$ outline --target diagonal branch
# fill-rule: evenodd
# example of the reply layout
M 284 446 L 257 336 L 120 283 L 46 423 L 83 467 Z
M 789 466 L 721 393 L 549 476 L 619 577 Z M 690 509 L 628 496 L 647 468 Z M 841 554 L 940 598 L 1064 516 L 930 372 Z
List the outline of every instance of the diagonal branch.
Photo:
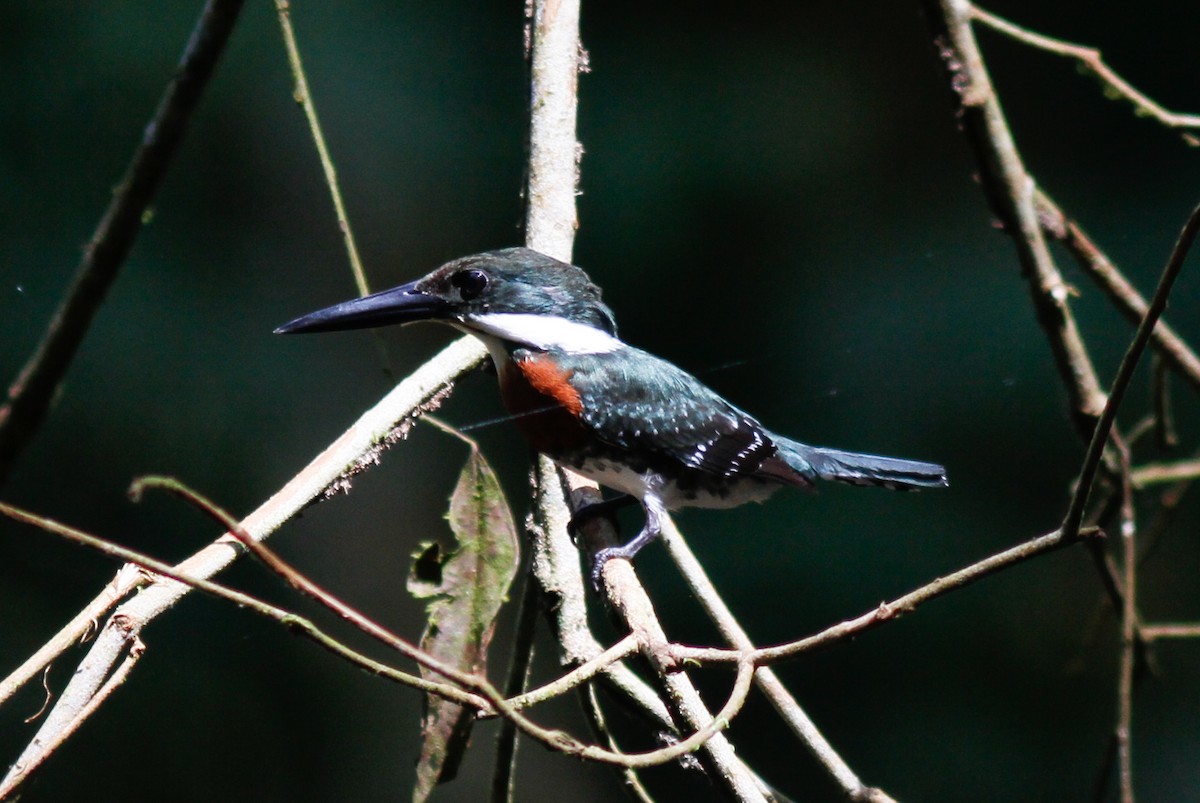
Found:
M 934 40 L 951 85 L 960 102 L 960 119 L 975 155 L 990 206 L 1012 238 L 1029 288 L 1036 316 L 1047 337 L 1063 384 L 1070 398 L 1074 422 L 1082 437 L 1089 437 L 1106 399 L 1068 303 L 1070 289 L 1050 254 L 1035 204 L 1035 182 L 1024 166 L 982 58 L 971 24 L 975 8 L 966 0 L 925 0 L 926 14 L 933 29 Z
M 196 24 L 177 69 L 143 135 L 143 139 L 92 238 L 63 301 L 53 317 L 38 348 L 8 390 L 8 402 L 0 407 L 0 486 L 4 483 L 11 469 L 45 417 L 52 400 L 98 310 L 125 261 L 142 226 L 143 216 L 155 195 L 236 22 L 244 0 L 209 0 Z
M 1200 230 L 1200 205 L 1190 215 L 1166 264 L 1154 296 L 1117 372 L 1108 399 L 1090 440 L 1078 483 L 1062 528 L 1069 533 L 1077 532 L 1083 517 L 1083 511 L 1100 463 L 1102 452 L 1112 430 L 1118 410 L 1138 363 L 1165 308 L 1172 289 L 1197 234 Z M 1129 472 L 1123 472 L 1127 481 Z
M 1147 302 L 1075 220 L 1071 219 L 1043 190 L 1037 189 L 1035 196 L 1044 231 L 1064 244 L 1087 275 L 1095 281 L 1129 322 L 1137 326 L 1145 316 L 1149 307 Z M 1164 321 L 1160 320 L 1152 332 L 1152 344 L 1158 354 L 1180 373 L 1195 390 L 1200 390 L 1200 359 L 1187 343 Z
M 483 347 L 471 337 L 457 340 L 398 385 L 274 495 L 241 522 L 239 527 L 259 542 L 317 498 L 347 488 L 351 477 L 376 462 L 381 451 L 405 436 L 420 414 L 436 408 L 449 392 L 455 379 L 478 364 L 483 355 Z M 178 580 L 159 578 L 119 611 L 101 632 L 18 763 L 25 763 L 37 753 L 42 733 L 57 733 L 87 707 L 128 651 L 136 634 L 132 622 L 138 631 L 169 609 L 192 589 Z M 190 578 L 209 579 L 245 553 L 232 536 L 224 536 L 174 567 L 180 573 Z

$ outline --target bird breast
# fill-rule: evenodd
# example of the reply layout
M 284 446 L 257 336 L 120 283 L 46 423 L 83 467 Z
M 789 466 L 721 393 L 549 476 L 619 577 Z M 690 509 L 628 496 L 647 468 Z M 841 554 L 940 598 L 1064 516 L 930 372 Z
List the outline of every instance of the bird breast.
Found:
M 507 359 L 499 372 L 501 397 L 506 409 L 513 415 L 516 425 L 535 450 L 556 458 L 586 446 L 592 438 L 590 433 L 579 420 L 583 410 L 583 403 L 579 393 L 570 383 L 572 372 L 561 368 L 550 355 L 543 353 L 527 353 Z

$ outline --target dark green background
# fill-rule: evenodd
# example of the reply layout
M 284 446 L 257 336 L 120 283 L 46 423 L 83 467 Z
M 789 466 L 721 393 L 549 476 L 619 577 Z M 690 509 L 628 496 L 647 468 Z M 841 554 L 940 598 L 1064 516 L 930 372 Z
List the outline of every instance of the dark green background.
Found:
M 779 431 L 811 442 L 945 462 L 953 487 L 912 496 L 838 487 L 728 512 L 686 511 L 678 519 L 727 600 L 762 644 L 807 634 L 1056 525 L 1082 453 L 1008 240 L 993 228 L 918 4 L 793 4 L 585 3 L 582 28 L 593 71 L 581 79 L 582 190 L 576 259 L 605 290 L 627 340 L 679 362 Z M 135 250 L 82 348 L 56 406 L 1 498 L 172 560 L 189 554 L 216 534 L 207 521 L 162 495 L 135 506 L 123 494 L 133 476 L 172 473 L 243 515 L 280 486 L 389 387 L 368 334 L 279 339 L 269 331 L 287 318 L 354 295 L 326 190 L 291 85 L 271 5 L 250 3 Z M 1115 716 L 1116 629 L 1089 558 L 1078 548 L 1024 564 L 880 630 L 781 668 L 785 681 L 857 773 L 903 800 L 1080 800 L 1090 792 Z M 244 611 L 197 595 L 145 632 L 150 651 L 132 678 L 29 787 L 25 800 L 383 800 L 407 797 L 416 747 L 418 695 L 371 679 Z M 370 278 L 377 289 L 414 277 L 457 255 L 519 242 L 525 103 L 520 1 L 504 3 L 295 3 L 294 19 Z M 34 347 L 175 65 L 200 3 L 5 3 L 0 10 L 0 380 L 13 377 Z M 981 37 L 1021 149 L 1038 178 L 1147 293 L 1200 186 L 1199 152 L 1103 93 L 1072 65 L 983 32 Z M 321 583 L 403 633 L 418 634 L 420 609 L 402 587 L 411 548 L 443 527 L 442 512 L 464 454 L 460 445 L 423 426 L 343 497 L 309 511 L 271 542 Z M 993 9 L 1045 32 L 1100 46 L 1126 76 L 1169 107 L 1200 111 L 1195 36 L 1200 10 L 1182 5 L 1072 2 L 993 5 Z M 15 667 L 111 578 L 115 564 L 28 529 L 0 522 L 0 673 Z M 1137 787 L 1145 800 L 1200 800 L 1200 645 L 1180 642 L 1157 649 L 1157 672 L 1137 689 L 1134 735 Z M 745 759 L 797 800 L 836 800 L 836 790 L 758 698 L 731 731 Z M 1200 619 L 1194 504 L 1141 572 L 1142 612 L 1155 621 Z M 521 800 L 619 798 L 616 776 L 524 745 Z M 1064 256 L 1083 330 L 1106 382 L 1132 332 Z M 692 644 L 715 640 L 659 547 L 638 558 L 670 633 Z M 504 476 L 518 517 L 525 515 L 525 451 L 508 425 L 475 429 Z M 28 688 L 0 714 L 0 765 L 9 763 L 32 734 L 41 691 Z M 499 415 L 493 379 L 468 378 L 443 415 L 465 427 Z M 398 372 L 419 364 L 450 338 L 449 330 L 417 327 L 385 334 Z M 439 791 L 440 799 L 480 800 L 489 766 L 490 728 L 481 728 L 461 780 Z M 1184 336 L 1200 336 L 1199 271 L 1181 278 L 1169 317 Z M 221 579 L 308 611 L 261 569 L 246 563 Z M 645 774 L 663 800 L 692 798 L 704 787 L 665 769 Z M 1194 394 L 1175 383 L 1185 450 L 1197 437 Z M 80 652 L 56 663 L 50 682 L 61 690 Z M 571 704 L 543 716 L 584 732 Z M 550 677 L 552 645 L 542 642 L 539 678 Z M 1137 383 L 1129 409 L 1145 406 L 1145 381 Z

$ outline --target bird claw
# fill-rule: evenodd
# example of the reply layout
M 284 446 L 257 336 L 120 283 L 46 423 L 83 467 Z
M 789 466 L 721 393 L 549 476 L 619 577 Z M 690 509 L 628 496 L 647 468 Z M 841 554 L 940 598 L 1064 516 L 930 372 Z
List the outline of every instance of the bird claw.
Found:
M 602 549 L 593 554 L 591 560 L 591 581 L 594 590 L 598 592 L 602 589 L 602 571 L 607 562 L 612 559 L 620 559 L 631 560 L 637 549 L 630 550 L 628 546 L 610 547 Z

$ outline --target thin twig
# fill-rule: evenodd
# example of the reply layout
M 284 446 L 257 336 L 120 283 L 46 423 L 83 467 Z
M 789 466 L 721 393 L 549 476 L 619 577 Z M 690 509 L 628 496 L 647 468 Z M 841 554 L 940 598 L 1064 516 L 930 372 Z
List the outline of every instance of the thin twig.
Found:
M 1192 458 L 1170 463 L 1147 463 L 1132 470 L 1131 478 L 1135 489 L 1143 489 L 1153 485 L 1200 478 L 1200 459 Z
M 634 636 L 628 635 L 606 650 L 551 682 L 529 691 L 509 698 L 508 702 L 513 708 L 523 709 L 559 696 L 586 683 L 598 675 L 611 669 L 614 664 L 636 653 L 639 647 L 637 640 Z
M 579 688 L 577 695 L 581 698 L 585 714 L 596 738 L 603 739 L 610 749 L 619 750 L 615 738 L 608 726 L 606 717 L 599 699 L 596 684 L 588 684 Z M 633 768 L 623 768 L 622 772 L 625 790 L 637 803 L 656 803 L 643 784 L 637 770 Z M 693 762 L 686 760 L 680 762 L 685 766 L 693 766 Z
M 971 15 L 974 19 L 1011 38 L 1041 50 L 1075 60 L 1099 78 L 1109 93 L 1127 99 L 1135 108 L 1140 116 L 1152 117 L 1166 127 L 1177 129 L 1200 128 L 1200 115 L 1186 114 L 1169 111 L 1137 89 L 1106 64 L 1102 57 L 1100 50 L 1043 35 L 1029 30 L 988 12 L 977 6 L 972 6 Z M 1200 146 L 1200 138 L 1183 130 L 1180 135 L 1190 146 Z
M 924 585 L 889 602 L 883 602 L 877 607 L 855 618 L 839 623 L 808 637 L 778 645 L 758 648 L 749 654 L 750 659 L 759 666 L 794 657 L 799 654 L 849 638 L 911 612 L 924 603 L 1028 559 L 1075 543 L 1082 539 L 1101 537 L 1100 530 L 1086 528 L 1071 537 L 1060 530 L 1035 538 L 984 559 Z M 739 661 L 745 653 L 738 649 L 728 649 L 687 647 L 674 649 L 677 660 L 714 661 Z
M 487 680 L 444 664 L 388 632 L 319 589 L 310 580 L 282 562 L 243 531 L 234 536 L 293 584 L 334 610 L 370 636 L 474 693 L 470 694 L 403 673 L 375 662 L 330 638 L 308 620 L 244 594 L 188 574 L 162 562 L 78 530 L 0 503 L 0 514 L 46 530 L 113 557 L 134 562 L 177 583 L 218 596 L 265 615 L 313 638 L 336 654 L 349 658 L 370 671 L 484 711 L 494 711 L 515 723 L 522 731 L 552 748 L 583 759 L 629 767 L 649 767 L 672 761 L 705 745 L 730 723 L 741 709 L 753 680 L 753 665 L 744 657 L 738 663 L 738 676 L 722 710 L 686 738 L 664 748 L 627 755 L 580 742 L 562 731 L 540 727 L 516 710 Z M 111 692 L 113 674 L 106 674 L 104 665 L 89 670 L 89 675 L 105 674 L 95 690 L 78 708 L 70 705 L 70 685 L 54 711 L 69 710 L 71 716 L 62 723 L 48 721 L 16 763 L 0 789 L 0 800 L 14 787 L 13 778 L 26 779 L 30 768 L 45 761 L 45 745 L 60 745 L 63 728 L 77 729 L 83 718 L 96 711 L 95 695 Z M 120 642 L 141 651 L 140 633 L 146 623 L 135 609 L 141 596 L 116 611 L 103 635 L 119 632 Z M 177 483 L 171 488 L 213 515 L 228 517 L 218 507 Z
M 438 660 L 411 643 L 395 635 L 321 587 L 305 575 L 293 568 L 264 544 L 260 543 L 248 532 L 242 528 L 234 517 L 214 503 L 173 478 L 152 476 L 137 479 L 130 489 L 130 495 L 137 501 L 147 488 L 160 488 L 175 494 L 213 518 L 239 543 L 248 550 L 271 571 L 283 579 L 292 588 L 317 602 L 367 635 L 388 646 L 427 669 L 471 689 L 475 678 L 451 665 Z
M 1143 625 L 1142 634 L 1144 638 L 1151 641 L 1167 639 L 1181 639 L 1200 638 L 1200 623 L 1173 623 L 1169 624 Z
M 339 186 L 335 167 L 331 158 L 312 98 L 291 20 L 289 0 L 275 0 L 275 6 L 294 83 L 294 99 L 303 109 L 333 203 L 337 221 L 349 259 L 352 273 L 360 296 L 366 296 L 371 292 L 359 255 Z
M 370 288 L 343 199 L 335 167 L 327 145 L 307 79 L 291 19 L 289 0 L 275 0 L 277 14 L 294 84 L 293 96 L 304 112 L 324 175 L 334 208 L 338 227 L 341 233 L 349 264 L 359 296 L 368 296 Z M 386 377 L 394 381 L 392 365 L 386 341 L 379 329 L 371 329 L 371 335 L 382 370 Z
M 1133 501 L 1133 490 L 1130 482 L 1129 451 L 1121 445 L 1118 450 L 1121 457 L 1121 475 L 1122 497 L 1120 526 L 1123 562 L 1123 593 L 1120 661 L 1117 689 L 1117 721 L 1115 731 L 1117 746 L 1119 788 L 1122 803 L 1134 803 L 1132 764 L 1132 734 L 1133 694 L 1138 653 L 1137 569 L 1136 524 Z M 1109 399 L 1116 398 L 1116 392 Z
M 548 745 L 587 759 L 631 767 L 654 766 L 669 761 L 712 742 L 740 710 L 752 682 L 753 666 L 744 657 L 738 661 L 738 674 L 732 693 L 717 717 L 692 717 L 696 731 L 678 743 L 662 749 L 636 754 L 620 754 L 594 746 L 583 744 L 561 732 L 542 728 L 519 713 L 486 679 L 461 670 L 438 660 L 383 628 L 319 586 L 309 578 L 297 571 L 239 527 L 233 517 L 209 500 L 174 479 L 148 476 L 138 481 L 130 492 L 139 495 L 144 487 L 160 487 L 173 492 L 213 517 L 272 571 L 284 579 L 294 588 L 318 602 L 365 633 L 428 669 L 484 697 L 492 708 L 523 731 Z M 646 641 L 665 644 L 665 634 L 659 629 L 638 644 L 645 651 Z M 654 627 L 658 626 L 656 617 L 633 617 L 639 621 L 651 620 Z M 650 654 L 667 654 L 668 649 L 658 650 L 651 648 Z M 638 604 L 649 605 L 647 599 Z
M 1090 440 L 1074 494 L 1063 524 L 1064 532 L 1073 532 L 1079 528 L 1085 506 L 1099 466 L 1103 450 L 1113 426 L 1121 402 L 1150 336 L 1165 308 L 1176 278 L 1179 274 L 1200 226 L 1200 206 L 1197 206 L 1189 216 L 1171 253 L 1145 315 L 1119 367 L 1107 401 Z
M 209 0 L 197 21 L 178 66 L 105 213 L 84 252 L 71 284 L 36 351 L 8 389 L 8 402 L 0 407 L 0 486 L 5 481 L 16 460 L 39 427 L 95 315 L 116 278 L 141 229 L 146 209 L 150 206 L 235 25 L 244 0 Z
M 1168 450 L 1175 448 L 1179 442 L 1175 424 L 1175 418 L 1171 401 L 1170 373 L 1168 364 L 1162 356 L 1156 353 L 1152 357 L 1151 370 L 1152 419 L 1156 445 L 1159 449 Z
M 0 514 L 19 522 L 45 530 L 69 541 L 136 566 L 143 571 L 169 579 L 251 611 L 285 626 L 290 630 L 309 638 L 327 650 L 374 674 L 428 693 L 438 694 L 456 702 L 484 710 L 491 710 L 487 700 L 479 695 L 463 691 L 455 686 L 432 682 L 415 675 L 397 670 L 373 660 L 330 636 L 310 620 L 297 614 L 209 580 L 190 575 L 171 565 L 139 552 L 69 526 L 0 502 Z M 120 627 L 134 639 L 136 622 L 127 616 L 119 616 Z M 390 633 L 379 640 L 391 647 L 402 640 Z M 436 661 L 429 659 L 436 667 Z

